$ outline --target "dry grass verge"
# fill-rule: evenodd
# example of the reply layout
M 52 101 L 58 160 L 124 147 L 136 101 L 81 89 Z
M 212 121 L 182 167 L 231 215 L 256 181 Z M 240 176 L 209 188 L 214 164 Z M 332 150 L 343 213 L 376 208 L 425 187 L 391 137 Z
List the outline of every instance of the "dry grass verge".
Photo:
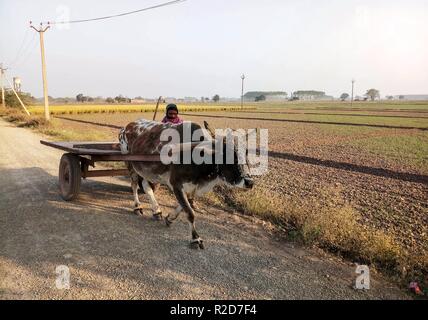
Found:
M 245 214 L 257 217 L 270 222 L 279 227 L 280 231 L 285 233 L 288 239 L 307 245 L 319 247 L 361 264 L 367 264 L 398 280 L 404 281 L 417 281 L 428 284 L 428 252 L 408 252 L 390 235 L 371 226 L 362 224 L 360 214 L 348 204 L 337 205 L 341 201 L 333 201 L 321 204 L 314 199 L 306 199 L 300 202 L 289 200 L 285 200 L 268 191 L 257 187 L 250 191 L 244 192 L 226 187 L 218 187 L 217 192 L 206 197 L 207 201 L 213 204 L 230 206 Z M 333 191 L 325 190 L 330 194 L 330 198 L 338 197 Z
M 0 116 L 6 120 L 15 124 L 19 127 L 23 127 L 35 129 L 38 132 L 55 138 L 55 140 L 62 141 L 79 141 L 88 140 L 95 141 L 108 140 L 108 136 L 105 132 L 95 131 L 77 131 L 64 129 L 60 122 L 54 118 L 48 123 L 43 116 L 35 115 L 29 116 L 17 109 L 9 108 L 0 108 Z
M 36 128 L 49 125 L 48 124 L 48 123 L 43 117 L 39 116 L 29 116 L 21 111 L 16 109 L 6 108 L 0 108 L 0 116 L 4 117 L 7 121 L 14 123 L 15 123 L 20 127 L 25 127 Z

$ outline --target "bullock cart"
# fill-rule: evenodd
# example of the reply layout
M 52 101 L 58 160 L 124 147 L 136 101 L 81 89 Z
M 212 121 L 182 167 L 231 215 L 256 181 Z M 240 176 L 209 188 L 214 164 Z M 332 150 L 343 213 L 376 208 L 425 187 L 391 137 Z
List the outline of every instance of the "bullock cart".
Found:
M 44 145 L 65 151 L 61 158 L 59 166 L 59 184 L 61 197 L 66 201 L 70 201 L 74 199 L 78 196 L 80 190 L 81 180 L 92 177 L 113 176 L 125 176 L 129 175 L 128 169 L 89 170 L 89 167 L 95 167 L 95 162 L 118 161 L 140 161 L 147 162 L 160 161 L 160 155 L 134 155 L 122 154 L 120 148 L 119 143 L 115 142 L 52 142 L 41 140 L 40 143 Z

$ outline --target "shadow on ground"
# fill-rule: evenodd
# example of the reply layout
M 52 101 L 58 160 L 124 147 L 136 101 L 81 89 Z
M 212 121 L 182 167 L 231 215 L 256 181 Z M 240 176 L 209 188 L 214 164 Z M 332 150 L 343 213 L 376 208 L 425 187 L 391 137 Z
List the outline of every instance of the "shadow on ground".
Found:
M 277 158 L 303 163 L 325 167 L 349 171 L 377 176 L 381 177 L 394 179 L 403 181 L 420 183 L 428 185 L 428 175 L 394 171 L 389 169 L 354 164 L 345 162 L 341 162 L 332 160 L 325 160 L 313 157 L 306 156 L 283 152 L 269 151 L 269 156 Z

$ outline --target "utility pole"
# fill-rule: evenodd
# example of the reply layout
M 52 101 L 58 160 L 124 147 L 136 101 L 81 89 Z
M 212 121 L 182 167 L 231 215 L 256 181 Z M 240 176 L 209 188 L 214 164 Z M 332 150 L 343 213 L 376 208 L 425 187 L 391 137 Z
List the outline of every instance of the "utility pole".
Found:
M 351 101 L 351 109 L 353 105 L 354 95 L 354 87 L 355 79 L 352 79 L 352 86 Z
M 50 119 L 49 105 L 48 96 L 48 87 L 46 73 L 45 51 L 44 48 L 44 34 L 50 27 L 48 21 L 48 26 L 43 29 L 43 25 L 44 24 L 40 23 L 40 27 L 41 28 L 37 29 L 33 26 L 32 27 L 32 22 L 30 22 L 30 27 L 34 29 L 35 31 L 39 33 L 40 37 L 41 56 L 42 66 L 43 91 L 44 93 L 44 104 L 45 118 L 48 122 Z
M 244 84 L 245 76 L 243 73 L 241 77 L 242 81 L 241 96 L 241 109 L 243 109 L 244 92 Z
M 5 102 L 5 96 L 3 80 L 4 72 L 5 71 L 8 69 L 4 68 L 3 69 L 3 64 L 0 64 L 0 83 L 1 89 L 2 107 L 4 108 L 6 107 Z

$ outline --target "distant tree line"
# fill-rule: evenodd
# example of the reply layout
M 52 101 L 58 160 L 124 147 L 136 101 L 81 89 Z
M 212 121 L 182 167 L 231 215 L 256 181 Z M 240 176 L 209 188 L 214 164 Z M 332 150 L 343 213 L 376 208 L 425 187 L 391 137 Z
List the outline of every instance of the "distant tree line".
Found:
M 325 92 L 321 91 L 309 90 L 298 90 L 300 91 L 296 91 L 292 94 L 297 96 L 302 95 L 319 96 L 324 96 L 326 95 Z
M 364 98 L 362 99 L 365 101 L 369 99 L 373 102 L 376 98 L 380 98 L 380 94 L 379 90 L 372 88 L 368 90 L 367 90 Z M 342 93 L 340 97 L 341 101 L 344 101 L 349 98 L 349 94 L 347 93 Z M 392 100 L 393 98 L 393 96 L 388 96 L 386 97 L 388 100 Z M 353 100 L 358 101 L 360 100 L 358 97 Z
M 89 102 L 89 103 L 97 101 L 101 102 L 112 103 L 131 103 L 131 99 L 122 95 L 119 95 L 114 98 L 110 97 L 106 98 L 105 100 L 101 97 L 94 98 L 89 96 L 85 96 L 85 95 L 81 93 L 76 96 L 76 101 L 80 103 L 82 103 Z M 143 99 L 141 97 L 138 97 L 135 99 L 139 98 Z
M 287 93 L 282 91 L 249 91 L 244 94 L 244 98 L 247 100 L 254 100 L 259 99 L 256 101 L 263 101 L 263 97 L 266 99 L 267 96 L 287 96 Z
M 211 98 L 202 96 L 200 99 L 201 102 L 207 102 L 211 101 L 216 102 L 216 103 L 220 101 L 220 96 L 217 94 L 216 94 Z
M 81 93 L 76 96 L 76 101 L 81 103 L 88 102 L 93 102 L 94 100 L 94 98 L 87 96 L 86 96 Z

